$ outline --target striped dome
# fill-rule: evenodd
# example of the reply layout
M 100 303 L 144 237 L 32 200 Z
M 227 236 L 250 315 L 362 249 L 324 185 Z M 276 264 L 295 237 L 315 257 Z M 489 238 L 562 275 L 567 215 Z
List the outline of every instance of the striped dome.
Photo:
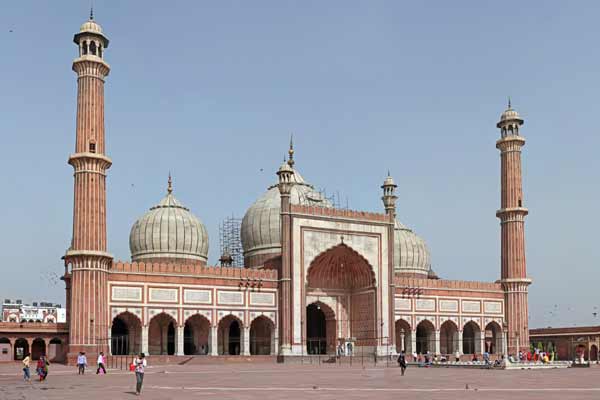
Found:
M 208 255 L 209 240 L 207 230 L 203 223 L 175 198 L 170 187 L 169 192 L 157 205 L 153 207 L 143 216 L 135 222 L 131 230 L 129 239 L 132 261 L 188 261 L 206 263 Z
M 394 269 L 396 273 L 402 273 L 422 275 L 427 277 L 431 269 L 430 254 L 429 250 L 424 240 L 418 236 L 410 229 L 403 225 L 400 221 L 396 220 L 395 224 L 394 247 Z

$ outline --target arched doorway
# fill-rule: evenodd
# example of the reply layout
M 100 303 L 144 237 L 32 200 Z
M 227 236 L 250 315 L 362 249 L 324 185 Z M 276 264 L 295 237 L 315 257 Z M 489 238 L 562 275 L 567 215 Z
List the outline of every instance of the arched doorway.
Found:
M 316 302 L 307 306 L 306 313 L 306 350 L 308 354 L 330 354 L 335 352 L 337 335 L 336 332 L 336 319 L 333 310 L 325 304 L 320 302 Z
M 18 338 L 15 342 L 14 349 L 14 359 L 17 360 L 22 360 L 26 355 L 30 354 L 29 345 L 26 339 L 22 338 Z
M 33 340 L 31 347 L 31 358 L 34 360 L 38 360 L 42 355 L 46 356 L 46 345 L 44 339 L 40 338 L 37 338 Z
M 463 354 L 474 354 L 481 353 L 480 346 L 481 339 L 480 329 L 478 325 L 473 321 L 469 321 L 463 328 Z
M 433 324 L 428 320 L 423 320 L 417 325 L 416 336 L 416 350 L 418 354 L 435 353 L 435 328 Z
M 404 320 L 400 319 L 395 322 L 396 351 L 399 354 L 403 349 L 406 354 L 412 354 L 412 330 L 408 322 Z
M 13 360 L 12 348 L 10 339 L 9 339 L 5 337 L 1 337 L 0 340 L 0 361 L 9 361 Z
M 48 353 L 48 359 L 51 361 L 63 361 L 64 359 L 63 341 L 59 338 L 53 338 L 49 343 L 49 348 L 47 349 Z
M 219 354 L 226 355 L 240 355 L 242 348 L 242 330 L 243 324 L 238 318 L 232 315 L 228 315 L 219 321 L 218 330 L 218 342 Z
M 485 348 L 484 350 L 491 354 L 498 354 L 502 353 L 502 344 L 501 329 L 498 323 L 494 322 L 489 322 L 485 329 Z
M 111 329 L 111 353 L 114 355 L 123 355 L 136 354 L 141 352 L 141 323 L 138 317 L 128 312 L 124 312 L 115 317 L 112 322 Z
M 441 326 L 440 333 L 440 350 L 441 354 L 452 355 L 457 351 L 458 347 L 458 328 L 454 322 L 450 320 L 446 320 Z
M 312 351 L 318 354 L 326 353 L 335 354 L 338 340 L 347 340 L 351 338 L 355 347 L 363 347 L 363 351 L 372 352 L 383 334 L 377 330 L 381 327 L 377 324 L 376 287 L 376 280 L 373 269 L 366 259 L 347 245 L 342 243 L 331 248 L 320 254 L 311 262 L 307 272 L 306 281 L 307 305 L 305 318 L 306 324 L 306 339 L 307 351 Z M 325 303 L 332 304 L 331 308 L 325 309 Z M 325 318 L 325 328 L 322 327 Z M 311 307 L 310 302 L 316 305 Z M 318 311 L 321 306 L 322 313 Z
M 268 355 L 272 354 L 272 342 L 274 325 L 270 319 L 264 316 L 259 316 L 253 320 L 250 326 L 250 355 Z
M 161 313 L 151 318 L 148 331 L 148 345 L 149 353 L 155 355 L 175 355 L 175 334 L 176 322 L 173 317 L 165 313 Z
M 197 354 L 204 355 L 209 353 L 209 344 L 210 322 L 204 315 L 196 314 L 186 320 L 184 328 L 184 355 L 193 355 Z
M 598 348 L 596 345 L 592 345 L 591 344 L 589 361 L 598 361 Z

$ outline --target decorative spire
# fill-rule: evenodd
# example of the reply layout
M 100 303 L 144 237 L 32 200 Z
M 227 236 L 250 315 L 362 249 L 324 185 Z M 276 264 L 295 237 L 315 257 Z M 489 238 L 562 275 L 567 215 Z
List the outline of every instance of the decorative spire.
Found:
M 288 165 L 291 167 L 293 167 L 295 163 L 293 159 L 294 150 L 293 147 L 293 133 L 290 137 L 290 144 L 288 152 L 289 157 L 288 161 Z
M 94 20 L 93 7 L 93 1 L 91 4 L 90 11 L 90 15 L 89 20 L 92 20 L 90 21 Z
M 509 95 L 508 98 L 508 109 L 511 109 L 511 99 Z
M 173 192 L 172 183 L 172 179 L 171 174 L 169 171 L 168 182 L 168 186 L 167 190 L 168 194 L 171 194 Z

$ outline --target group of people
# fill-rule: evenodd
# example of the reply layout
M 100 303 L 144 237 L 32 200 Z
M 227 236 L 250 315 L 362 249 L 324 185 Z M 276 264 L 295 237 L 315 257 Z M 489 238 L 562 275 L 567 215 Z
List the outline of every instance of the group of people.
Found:
M 41 355 L 37 362 L 36 367 L 36 372 L 39 377 L 39 381 L 45 381 L 47 377 L 49 370 L 50 363 L 45 355 Z M 30 365 L 31 367 L 31 358 L 30 354 L 25 354 L 23 361 L 22 359 L 24 381 L 31 382 Z
M 136 377 L 136 394 L 140 396 L 142 388 L 145 370 L 147 366 L 146 358 L 144 353 L 140 353 L 133 361 L 130 367 L 133 372 L 134 370 Z M 41 355 L 36 364 L 36 370 L 40 381 L 45 381 L 48 375 L 50 363 L 45 355 Z M 32 359 L 30 354 L 26 354 L 22 361 L 23 369 L 23 378 L 25 382 L 31 382 L 30 368 Z M 78 354 L 77 361 L 78 375 L 84 375 L 87 364 L 87 358 L 85 352 L 81 352 Z M 103 352 L 100 352 L 98 356 L 96 374 L 106 374 L 106 359 Z
M 520 350 L 516 358 L 512 355 L 509 355 L 509 361 L 514 363 L 517 362 L 535 362 L 548 363 L 554 361 L 555 357 L 555 352 L 547 352 L 537 348 L 533 351 L 529 351 L 525 352 Z
M 79 352 L 77 359 L 78 375 L 85 375 L 85 369 L 87 366 L 87 358 L 84 352 Z M 103 352 L 100 352 L 97 359 L 97 367 L 96 374 L 100 374 L 102 371 L 102 374 L 106 374 L 106 370 L 105 366 L 106 362 L 106 359 Z

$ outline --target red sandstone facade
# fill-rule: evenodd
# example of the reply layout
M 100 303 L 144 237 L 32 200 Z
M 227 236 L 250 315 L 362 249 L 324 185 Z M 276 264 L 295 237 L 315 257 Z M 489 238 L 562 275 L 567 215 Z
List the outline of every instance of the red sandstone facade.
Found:
M 99 25 L 92 20 L 85 22 L 75 39 L 80 55 L 72 64 L 78 78 L 76 149 L 68 160 L 74 169 L 73 240 L 64 258 L 67 301 L 67 326 L 62 332 L 71 358 L 83 350 L 91 360 L 100 350 L 110 354 L 146 353 L 152 355 L 278 355 L 283 360 L 308 354 L 368 354 L 384 356 L 398 352 L 458 354 L 465 357 L 486 351 L 497 354 L 513 353 L 527 345 L 527 284 L 525 259 L 522 196 L 520 148 L 525 140 L 517 134 L 522 121 L 509 106 L 498 125 L 503 135 L 496 145 L 501 151 L 501 208 L 496 215 L 501 219 L 502 241 L 501 280 L 496 283 L 441 280 L 422 268 L 428 264 L 423 255 L 424 245 L 396 219 L 396 186 L 388 175 L 382 187 L 385 213 L 342 210 L 314 199 L 298 205 L 298 187 L 301 195 L 315 196 L 294 167 L 292 147 L 289 160 L 277 171 L 278 210 L 280 254 L 271 242 L 267 252 L 246 254 L 252 268 L 205 267 L 203 262 L 208 245 L 200 223 L 173 197 L 170 182 L 167 196 L 150 213 L 169 213 L 194 224 L 195 245 L 162 235 L 161 226 L 144 217 L 130 237 L 130 246 L 148 258 L 148 262 L 116 262 L 106 250 L 106 172 L 112 163 L 105 153 L 104 108 L 104 82 L 110 70 L 103 57 L 108 41 Z M 415 268 L 397 268 L 397 256 L 418 258 Z M 399 234 L 413 241 L 412 249 L 398 243 Z M 184 262 L 177 254 L 189 256 L 192 248 L 201 250 L 191 255 L 195 261 Z M 272 235 L 275 229 L 255 229 L 260 234 Z M 150 248 L 160 248 L 154 259 Z M 5 331 L 0 324 L 0 345 Z M 189 223 L 180 228 L 189 230 Z

